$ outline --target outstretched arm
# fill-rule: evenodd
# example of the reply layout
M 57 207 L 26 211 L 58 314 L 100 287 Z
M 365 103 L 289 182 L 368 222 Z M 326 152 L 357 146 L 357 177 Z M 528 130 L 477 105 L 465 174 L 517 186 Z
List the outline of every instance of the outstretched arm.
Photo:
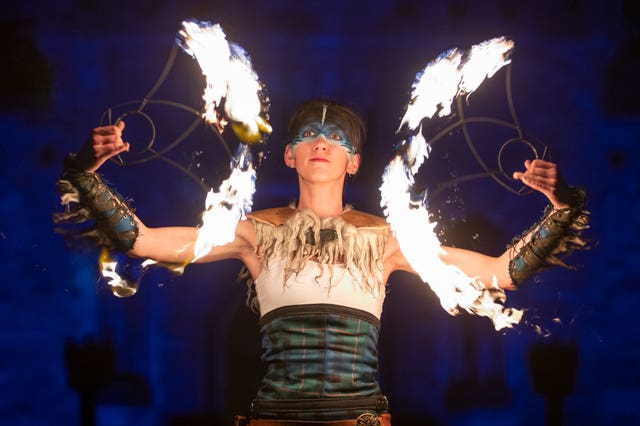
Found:
M 476 277 L 489 287 L 495 282 L 500 288 L 513 289 L 525 278 L 534 271 L 551 256 L 559 243 L 569 232 L 575 221 L 581 219 L 581 204 L 584 200 L 575 197 L 575 193 L 564 181 L 558 172 L 556 164 L 538 159 L 525 161 L 525 171 L 514 173 L 514 177 L 533 189 L 546 195 L 551 205 L 541 225 L 533 228 L 500 256 L 494 257 L 468 250 L 450 247 L 443 247 L 444 254 L 440 257 L 445 263 L 457 266 L 469 277 Z M 385 264 L 385 271 L 404 270 L 415 273 L 402 254 L 395 238 L 391 237 Z
M 97 222 L 99 231 L 107 237 L 107 243 L 132 256 L 150 258 L 160 262 L 179 264 L 189 264 L 194 258 L 194 247 L 198 231 L 196 227 L 174 227 L 148 228 L 133 212 L 117 193 L 106 185 L 95 172 L 109 159 L 129 150 L 129 143 L 124 142 L 122 138 L 125 123 L 121 121 L 114 125 L 98 127 L 93 130 L 77 154 L 68 159 L 65 166 L 65 173 L 61 181 L 70 182 L 77 192 L 78 201 Z M 236 228 L 236 237 L 231 243 L 215 247 L 206 255 L 198 259 L 198 263 L 229 259 L 239 259 L 245 262 L 252 274 L 257 273 L 258 264 L 254 249 L 255 239 L 253 224 L 248 221 L 241 221 Z
M 194 251 L 195 243 L 198 233 L 198 229 L 194 227 L 166 227 L 152 228 L 146 227 L 136 216 L 139 226 L 139 234 L 132 249 L 127 252 L 129 256 L 150 258 L 162 262 L 176 264 L 186 264 L 192 262 L 195 257 Z M 197 259 L 195 263 L 203 263 L 229 259 L 237 259 L 243 261 L 253 276 L 257 277 L 259 264 L 254 248 L 255 244 L 255 230 L 251 221 L 244 220 L 238 223 L 236 228 L 235 239 L 231 242 L 221 246 L 215 246 L 205 255 Z
M 467 276 L 476 278 L 487 286 L 491 286 L 495 280 L 496 284 L 500 287 L 506 289 L 514 289 L 509 274 L 508 265 L 509 261 L 507 257 L 494 257 L 470 250 L 443 246 L 443 252 L 440 257 L 443 262 L 457 267 L 464 272 Z M 403 254 L 396 238 L 391 235 L 388 242 L 387 253 L 384 263 L 385 278 L 385 282 L 392 271 L 401 270 L 419 275 L 411 266 Z

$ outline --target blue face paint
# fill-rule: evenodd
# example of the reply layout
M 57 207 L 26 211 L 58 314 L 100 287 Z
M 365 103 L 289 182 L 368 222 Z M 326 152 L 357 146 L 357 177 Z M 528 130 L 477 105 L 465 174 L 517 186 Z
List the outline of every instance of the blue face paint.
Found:
M 340 146 L 346 150 L 349 155 L 355 154 L 356 150 L 354 146 L 349 140 L 345 131 L 338 126 L 331 123 L 322 123 L 318 121 L 311 122 L 301 126 L 297 134 L 291 142 L 289 148 L 294 149 L 298 144 L 308 142 L 315 141 L 321 134 L 330 143 Z

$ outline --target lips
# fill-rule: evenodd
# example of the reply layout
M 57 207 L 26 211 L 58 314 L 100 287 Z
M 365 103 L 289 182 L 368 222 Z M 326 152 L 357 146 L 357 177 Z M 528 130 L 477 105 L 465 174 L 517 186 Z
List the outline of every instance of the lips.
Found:
M 315 157 L 313 158 L 312 158 L 308 161 L 315 162 L 327 162 L 328 164 L 329 160 L 328 159 L 319 157 Z

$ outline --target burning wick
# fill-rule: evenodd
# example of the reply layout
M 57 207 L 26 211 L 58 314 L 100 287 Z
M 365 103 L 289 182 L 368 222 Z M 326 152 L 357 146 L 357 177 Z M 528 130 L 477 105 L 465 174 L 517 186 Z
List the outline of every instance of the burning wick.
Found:
M 228 42 L 220 25 L 207 22 L 183 21 L 175 40 L 182 49 L 196 60 L 206 80 L 203 96 L 204 103 L 202 117 L 208 123 L 216 127 L 221 134 L 229 123 L 241 143 L 232 159 L 230 176 L 220 186 L 218 192 L 210 191 L 207 196 L 202 221 L 194 247 L 194 261 L 207 254 L 213 246 L 222 245 L 233 241 L 238 220 L 243 220 L 251 209 L 256 177 L 248 144 L 261 142 L 273 129 L 261 114 L 267 110 L 261 97 L 262 86 L 246 52 L 241 46 Z M 127 297 L 135 294 L 139 286 L 139 279 L 135 282 L 123 277 L 117 272 L 118 262 L 112 259 L 106 249 L 100 254 L 99 265 L 102 275 L 117 297 Z M 177 273 L 182 273 L 185 265 L 162 265 Z M 142 263 L 143 269 L 158 262 L 149 259 Z
M 253 195 L 255 191 L 255 182 L 256 174 L 251 161 L 251 154 L 247 145 L 240 144 L 237 152 L 232 161 L 232 169 L 229 178 L 222 182 L 218 192 L 210 191 L 207 195 L 204 212 L 202 216 L 202 225 L 199 230 L 194 249 L 195 256 L 194 261 L 207 254 L 213 246 L 223 245 L 233 241 L 235 237 L 235 231 L 238 221 L 246 219 L 246 214 L 251 211 Z
M 462 309 L 476 315 L 490 317 L 496 330 L 513 327 L 522 318 L 522 311 L 504 307 L 506 293 L 497 286 L 495 275 L 490 286 L 473 277 L 469 277 L 457 267 L 445 264 L 440 256 L 445 253 L 434 230 L 436 223 L 430 223 L 425 194 L 416 194 L 414 187 L 414 177 L 430 152 L 430 146 L 422 135 L 420 123 L 426 118 L 432 118 L 437 112 L 440 117 L 450 115 L 453 100 L 458 96 L 471 94 L 484 81 L 510 62 L 509 55 L 514 45 L 513 41 L 501 37 L 486 41 L 473 47 L 467 52 L 453 49 L 443 53 L 436 59 L 428 64 L 418 75 L 412 87 L 411 101 L 407 106 L 398 131 L 406 127 L 409 136 L 399 145 L 395 156 L 387 166 L 382 178 L 381 193 L 381 206 L 404 255 L 411 266 L 437 295 L 443 308 L 453 316 Z
M 260 115 L 265 108 L 260 95 L 262 86 L 251 64 L 250 58 L 244 49 L 236 44 L 228 42 L 220 25 L 207 22 L 184 21 L 177 37 L 177 41 L 184 51 L 194 57 L 198 63 L 206 80 L 206 86 L 203 94 L 204 106 L 203 118 L 222 132 L 226 124 L 230 124 L 241 143 L 231 162 L 230 176 L 220 186 L 218 192 L 210 191 L 207 196 L 202 221 L 194 249 L 195 256 L 194 261 L 207 254 L 213 246 L 223 245 L 234 240 L 237 221 L 245 219 L 252 206 L 252 198 L 255 191 L 255 171 L 253 167 L 251 152 L 246 144 L 260 142 L 273 130 L 268 122 Z
M 132 282 L 120 276 L 120 275 L 116 270 L 119 263 L 111 258 L 107 249 L 103 248 L 99 257 L 99 269 L 100 267 L 102 277 L 106 279 L 107 283 L 110 287 L 113 294 L 118 297 L 123 298 L 132 296 L 136 294 L 139 286 L 139 282 Z
M 263 141 L 264 135 L 272 132 L 270 124 L 260 115 L 264 108 L 260 95 L 262 86 L 252 66 L 250 57 L 241 46 L 228 42 L 220 25 L 208 22 L 184 21 L 177 35 L 177 42 L 182 49 L 196 60 L 206 80 L 205 88 L 203 93 L 204 107 L 203 117 L 205 121 L 217 127 L 221 133 L 227 124 L 231 123 L 232 128 L 242 143 L 255 143 Z

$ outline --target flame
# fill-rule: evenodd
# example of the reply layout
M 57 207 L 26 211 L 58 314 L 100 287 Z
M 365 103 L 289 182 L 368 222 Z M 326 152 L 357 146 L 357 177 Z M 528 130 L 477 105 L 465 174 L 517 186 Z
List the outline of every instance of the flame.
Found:
M 246 219 L 246 214 L 251 210 L 256 174 L 252 164 L 251 154 L 246 144 L 263 141 L 263 134 L 271 133 L 272 129 L 268 122 L 260 115 L 265 108 L 261 98 L 262 85 L 253 69 L 249 55 L 241 46 L 228 42 L 220 25 L 207 22 L 184 21 L 178 34 L 177 41 L 184 51 L 194 57 L 198 63 L 206 80 L 206 86 L 203 94 L 204 106 L 203 118 L 222 131 L 228 122 L 241 142 L 235 155 L 232 159 L 230 176 L 220 186 L 218 192 L 211 190 L 207 195 L 202 220 L 194 248 L 195 261 L 208 253 L 212 247 L 226 244 L 234 240 L 237 221 Z
M 459 89 L 460 74 L 459 69 L 462 57 L 461 53 L 456 48 L 442 54 L 428 65 L 418 76 L 412 87 L 411 102 L 408 106 L 400 125 L 407 124 L 412 129 L 417 128 L 421 120 L 425 117 L 431 117 L 440 110 L 440 116 L 445 116 L 451 114 L 451 104 Z
M 454 98 L 459 95 L 470 94 L 475 91 L 484 80 L 491 77 L 501 68 L 511 62 L 509 56 L 514 46 L 514 42 L 503 37 L 499 37 L 484 42 L 472 47 L 467 53 L 454 48 L 443 53 L 437 58 L 429 63 L 417 76 L 416 80 L 412 86 L 411 100 L 401 121 L 400 127 L 406 124 L 412 130 L 417 128 L 423 118 L 432 118 L 437 112 L 440 117 L 451 115 L 451 106 Z
M 99 257 L 99 269 L 100 267 L 102 277 L 106 279 L 107 284 L 111 287 L 112 292 L 115 296 L 123 298 L 135 295 L 138 289 L 138 282 L 133 283 L 126 279 L 120 276 L 116 270 L 118 265 L 118 262 L 112 259 L 107 249 L 103 248 Z
M 240 144 L 237 152 L 232 161 L 232 169 L 229 178 L 222 182 L 218 192 L 210 191 L 207 195 L 204 212 L 202 216 L 202 225 L 199 229 L 194 249 L 195 256 L 194 261 L 207 254 L 213 246 L 223 245 L 233 241 L 235 237 L 235 231 L 238 221 L 246 219 L 246 213 L 250 212 L 252 205 L 252 197 L 255 191 L 255 180 L 256 174 L 252 165 L 250 152 L 247 145 Z
M 243 143 L 253 143 L 261 141 L 264 133 L 271 133 L 272 129 L 268 122 L 260 116 L 263 107 L 260 95 L 262 86 L 253 68 L 247 52 L 237 44 L 228 42 L 220 25 L 207 22 L 183 21 L 177 36 L 177 42 L 183 50 L 197 61 L 206 80 L 206 84 L 203 95 L 204 105 L 203 118 L 221 131 L 231 121 L 234 132 Z
M 503 37 L 489 40 L 474 46 L 470 49 L 467 55 L 467 59 L 463 64 L 461 69 L 460 94 L 469 94 L 475 91 L 486 78 L 490 78 L 500 69 L 511 62 L 510 55 L 514 47 L 514 42 Z
M 468 53 L 453 49 L 443 53 L 418 74 L 413 86 L 410 102 L 398 130 L 406 126 L 410 134 L 399 146 L 396 155 L 386 167 L 380 189 L 382 206 L 386 217 L 406 259 L 423 281 L 427 282 L 439 299 L 442 307 L 453 316 L 462 309 L 476 315 L 490 317 L 496 330 L 512 327 L 521 320 L 522 311 L 511 308 L 505 308 L 506 294 L 497 284 L 495 277 L 489 286 L 477 278 L 468 276 L 456 266 L 443 263 L 441 256 L 445 253 L 434 230 L 436 223 L 430 221 L 424 194 L 414 192 L 414 176 L 429 155 L 430 147 L 421 133 L 420 123 L 425 118 L 431 118 L 437 113 L 442 117 L 451 114 L 451 104 L 456 96 L 472 93 L 486 78 L 491 76 L 509 62 L 507 55 L 513 47 L 513 41 L 502 38 L 496 38 L 474 46 Z

